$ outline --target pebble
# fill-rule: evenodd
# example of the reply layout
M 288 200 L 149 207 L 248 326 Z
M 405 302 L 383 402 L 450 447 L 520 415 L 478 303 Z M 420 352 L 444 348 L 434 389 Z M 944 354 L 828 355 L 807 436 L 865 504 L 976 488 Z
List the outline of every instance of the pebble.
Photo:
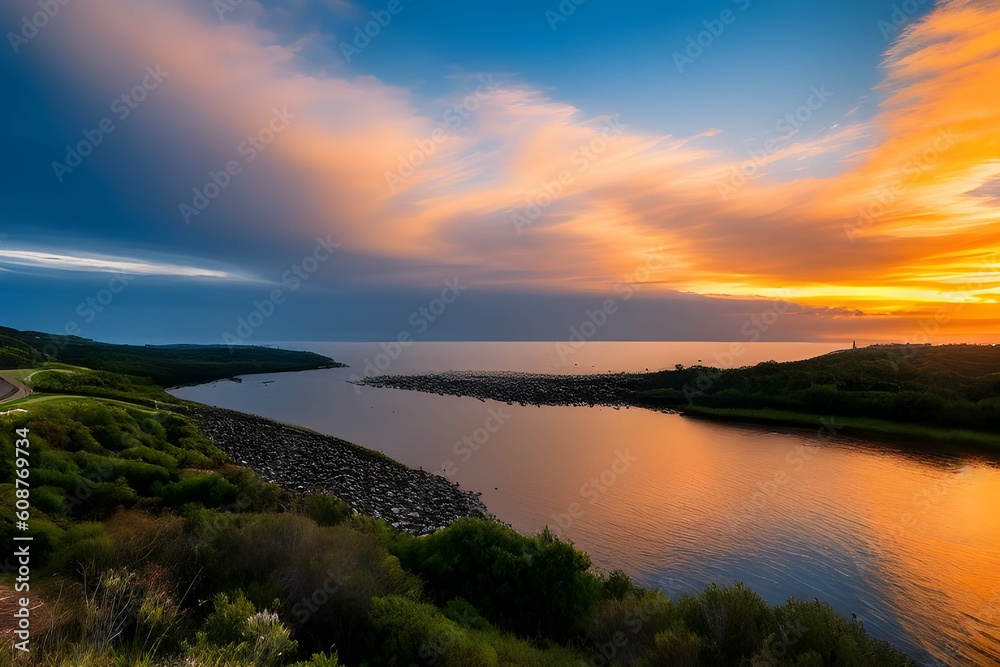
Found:
M 446 373 L 423 375 L 388 375 L 367 377 L 360 383 L 375 387 L 413 390 L 442 395 L 468 396 L 482 400 L 495 400 L 510 404 L 535 405 L 611 406 L 617 408 L 634 402 L 636 389 L 649 375 L 638 373 L 610 373 L 599 375 L 554 375 L 508 372 L 467 372 L 451 371 Z
M 359 513 L 381 518 L 401 530 L 418 535 L 429 534 L 463 517 L 493 518 L 476 493 L 465 491 L 443 477 L 421 470 L 414 470 L 383 455 L 336 438 L 267 420 L 253 415 L 201 405 L 192 412 L 206 435 L 217 447 L 265 479 L 296 493 L 323 492 L 337 496 Z

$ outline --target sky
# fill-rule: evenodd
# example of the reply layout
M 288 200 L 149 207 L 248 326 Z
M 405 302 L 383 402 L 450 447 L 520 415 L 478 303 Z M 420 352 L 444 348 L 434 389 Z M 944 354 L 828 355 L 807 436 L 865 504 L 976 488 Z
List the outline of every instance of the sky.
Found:
M 587 0 L 480 0 L 474 3 L 434 3 L 424 0 L 13 0 L 1 5 L 0 122 L 0 325 L 131 343 L 416 340 L 729 340 L 1000 341 L 1000 97 L 1000 5 L 991 0 L 848 0 L 834 4 L 783 0 L 716 0 L 696 3 Z

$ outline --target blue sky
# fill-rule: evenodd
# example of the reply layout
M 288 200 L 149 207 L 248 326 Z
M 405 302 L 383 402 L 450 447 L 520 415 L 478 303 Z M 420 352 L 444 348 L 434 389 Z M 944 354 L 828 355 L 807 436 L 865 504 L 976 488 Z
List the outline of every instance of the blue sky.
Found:
M 768 306 L 781 287 L 809 274 L 817 263 L 788 264 L 801 230 L 785 233 L 799 190 L 870 164 L 892 87 L 884 84 L 903 25 L 886 34 L 887 20 L 926 23 L 932 3 L 876 1 L 828 3 L 752 0 L 705 2 L 483 2 L 469 3 L 242 0 L 220 16 L 212 2 L 101 0 L 89 7 L 67 4 L 34 34 L 24 30 L 37 8 L 35 2 L 9 2 L 0 13 L 8 43 L 0 59 L 4 95 L 0 141 L 7 158 L 0 169 L 0 273 L 5 295 L 3 324 L 55 332 L 81 318 L 79 305 L 102 291 L 124 265 L 139 273 L 92 322 L 81 322 L 83 336 L 120 341 L 217 341 L 325 237 L 341 244 L 247 342 L 282 339 L 377 340 L 396 336 L 411 313 L 457 275 L 473 285 L 425 339 L 560 338 L 588 307 L 610 293 L 650 254 L 667 253 L 676 273 L 652 275 L 645 290 L 599 338 L 733 338 L 745 316 Z M 611 118 L 628 129 L 612 151 L 581 167 L 525 235 L 506 220 L 535 201 L 543 184 L 551 182 Z M 772 203 L 768 211 L 716 201 L 716 185 L 770 139 L 778 139 L 773 159 L 755 169 L 769 188 L 789 184 L 783 205 L 751 184 L 740 192 Z M 795 311 L 810 312 L 773 336 L 808 340 L 830 330 L 850 336 L 851 321 L 816 323 L 815 312 L 856 312 L 849 299 L 814 302 L 815 285 L 835 280 L 810 276 Z M 466 102 L 485 76 L 497 84 L 438 145 L 427 143 L 446 109 Z M 782 246 L 780 259 L 758 249 L 744 268 L 739 251 L 746 224 L 758 224 Z M 239 167 L 203 214 L 184 217 L 184 206 L 234 159 Z M 398 191 L 384 183 L 420 142 L 433 148 Z M 782 135 L 776 123 L 808 102 L 818 88 L 829 92 L 792 134 Z M 89 132 L 101 140 L 77 168 L 55 167 Z M 392 18 L 368 44 L 344 55 L 374 13 Z M 270 124 L 274 138 L 251 161 L 239 147 Z M 885 260 L 881 246 L 871 245 L 856 258 L 862 268 Z M 137 85 L 147 88 L 126 115 L 119 100 Z M 291 106 L 290 121 L 275 131 L 274 114 Z M 728 262 L 738 269 L 729 278 L 714 267 Z M 106 118 L 113 131 L 93 134 Z M 708 247 L 726 237 L 734 247 Z M 693 57 L 679 68 L 677 52 Z

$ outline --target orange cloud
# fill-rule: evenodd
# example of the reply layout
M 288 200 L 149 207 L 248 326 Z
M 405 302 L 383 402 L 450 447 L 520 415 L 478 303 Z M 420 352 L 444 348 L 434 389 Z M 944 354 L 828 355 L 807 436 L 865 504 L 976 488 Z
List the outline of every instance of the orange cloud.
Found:
M 1000 279 L 987 258 L 1000 250 L 996 201 L 972 193 L 1000 176 L 1000 106 L 992 99 L 1000 88 L 1000 8 L 990 1 L 956 0 L 941 4 L 908 30 L 885 54 L 882 107 L 871 123 L 832 128 L 826 135 L 786 143 L 758 166 L 761 173 L 724 201 L 718 187 L 739 168 L 717 144 L 722 139 L 710 128 L 697 137 L 648 136 L 621 126 L 612 118 L 593 118 L 524 84 L 468 75 L 453 97 L 419 105 L 408 90 L 344 72 L 315 73 L 299 59 L 299 45 L 282 44 L 275 34 L 246 24 L 198 19 L 180 5 L 96 0 L 57 36 L 59 64 L 90 83 L 112 90 L 128 79 L 131 63 L 158 63 L 171 73 L 171 95 L 193 143 L 224 156 L 241 136 L 258 131 L 275 107 L 288 107 L 296 119 L 268 151 L 269 170 L 257 198 L 292 193 L 286 219 L 248 223 L 234 207 L 220 224 L 234 230 L 251 223 L 303 234 L 332 233 L 355 253 L 398 261 L 398 268 L 381 279 L 418 281 L 425 266 L 461 266 L 484 284 L 599 292 L 636 269 L 652 249 L 665 249 L 671 260 L 650 276 L 651 288 L 737 296 L 784 294 L 806 305 L 891 314 L 924 313 L 959 302 L 986 307 L 1000 294 Z M 836 176 L 780 181 L 767 175 L 772 162 L 830 154 L 866 140 Z M 994 326 L 995 320 L 969 307 L 962 315 L 966 327 Z M 251 16 L 265 11 L 253 2 Z

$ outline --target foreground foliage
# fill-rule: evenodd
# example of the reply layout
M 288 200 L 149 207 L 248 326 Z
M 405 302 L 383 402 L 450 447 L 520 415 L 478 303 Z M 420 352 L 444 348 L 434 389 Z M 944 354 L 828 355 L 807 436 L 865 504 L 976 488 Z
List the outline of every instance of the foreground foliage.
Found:
M 424 539 L 400 533 L 381 521 L 355 514 L 337 498 L 325 495 L 291 495 L 230 463 L 184 414 L 93 399 L 61 398 L 30 404 L 29 412 L 0 417 L 2 538 L 13 536 L 13 428 L 30 428 L 32 468 L 33 595 L 45 602 L 34 618 L 33 654 L 20 664 L 64 666 L 331 666 L 674 665 L 894 666 L 912 663 L 822 602 L 790 601 L 774 608 L 745 586 L 716 587 L 673 601 L 658 591 L 638 588 L 624 573 L 598 574 L 586 555 L 548 532 L 526 537 L 499 523 L 466 518 Z M 116 378 L 96 376 L 112 393 L 121 388 Z

